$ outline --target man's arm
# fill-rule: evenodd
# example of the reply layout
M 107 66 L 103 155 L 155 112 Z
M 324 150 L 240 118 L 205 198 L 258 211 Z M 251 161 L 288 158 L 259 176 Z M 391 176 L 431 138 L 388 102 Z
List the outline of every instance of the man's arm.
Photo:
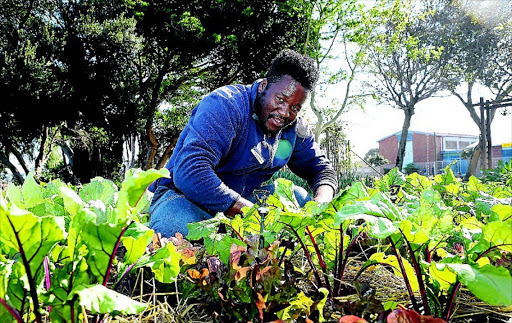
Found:
M 297 138 L 291 158 L 288 165 L 291 171 L 307 181 L 309 186 L 313 190 L 315 195 L 313 199 L 318 202 L 330 202 L 333 198 L 338 186 L 337 177 L 335 172 L 332 167 L 330 162 L 321 150 L 319 145 L 314 140 L 314 136 L 309 126 L 304 120 L 298 119 L 296 127 Z
M 254 206 L 254 203 L 253 203 L 246 199 L 240 196 L 238 200 L 226 211 L 225 210 L 224 214 L 229 217 L 233 217 L 237 214 L 242 214 L 242 208 L 246 206 L 250 208 Z
M 202 207 L 211 211 L 218 212 L 225 211 L 239 199 L 240 195 L 225 185 L 215 172 L 215 168 L 219 163 L 222 157 L 226 155 L 233 139 L 236 135 L 240 120 L 240 115 L 227 101 L 217 95 L 209 95 L 198 104 L 187 127 L 187 132 L 180 150 L 176 152 L 176 158 L 173 171 L 173 178 L 174 184 L 189 200 Z
M 327 203 L 331 202 L 334 197 L 334 189 L 329 185 L 320 185 L 317 189 L 315 193 L 314 200 L 315 201 L 319 203 Z

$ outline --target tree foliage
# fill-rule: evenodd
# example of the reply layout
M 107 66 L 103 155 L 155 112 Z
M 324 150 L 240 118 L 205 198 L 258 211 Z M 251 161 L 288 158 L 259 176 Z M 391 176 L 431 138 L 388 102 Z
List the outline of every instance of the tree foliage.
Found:
M 391 3 L 384 1 L 381 5 L 381 10 L 390 12 L 390 19 L 384 22 L 376 29 L 369 54 L 373 78 L 366 83 L 380 102 L 390 104 L 394 107 L 404 111 L 404 119 L 396 162 L 396 166 L 401 169 L 405 153 L 406 140 L 411 119 L 415 112 L 416 104 L 447 88 L 451 81 L 449 64 L 451 57 L 450 35 L 437 20 L 429 1 L 415 2 L 398 0 Z
M 307 14 L 295 1 L 147 1 L 46 1 L 32 0 L 24 2 L 8 0 L 0 7 L 0 81 L 4 100 L 0 120 L 3 130 L 0 136 L 0 160 L 21 181 L 31 169 L 41 170 L 36 163 L 42 164 L 52 150 L 51 146 L 60 145 L 66 155 L 63 166 L 68 166 L 80 181 L 85 182 L 98 175 L 112 177 L 122 166 L 124 145 L 129 142 L 130 151 L 135 157 L 131 164 L 154 166 L 157 155 L 165 149 L 170 150 L 188 112 L 203 92 L 234 81 L 251 82 L 265 71 L 272 57 L 284 48 L 298 48 L 306 37 L 297 26 L 304 25 Z M 172 108 L 160 113 L 159 108 L 166 101 Z M 134 154 L 136 146 L 143 152 L 140 159 Z M 10 159 L 14 155 L 21 170 Z M 164 130 L 164 123 L 174 125 Z

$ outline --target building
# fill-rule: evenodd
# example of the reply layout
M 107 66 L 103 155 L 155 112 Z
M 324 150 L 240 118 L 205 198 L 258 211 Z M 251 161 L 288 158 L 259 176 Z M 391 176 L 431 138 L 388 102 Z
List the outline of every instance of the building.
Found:
M 449 164 L 455 160 L 459 160 L 452 168 L 455 173 L 466 174 L 469 161 L 459 158 L 463 149 L 472 144 L 478 143 L 478 136 L 457 134 L 435 133 L 431 133 L 415 131 L 409 131 L 407 139 L 406 150 L 404 158 L 403 167 L 413 162 L 418 168 L 420 173 L 427 175 L 431 175 L 438 172 Z M 391 162 L 391 164 L 383 167 L 393 168 L 398 152 L 398 147 L 401 136 L 401 131 L 378 140 L 379 146 L 379 153 Z

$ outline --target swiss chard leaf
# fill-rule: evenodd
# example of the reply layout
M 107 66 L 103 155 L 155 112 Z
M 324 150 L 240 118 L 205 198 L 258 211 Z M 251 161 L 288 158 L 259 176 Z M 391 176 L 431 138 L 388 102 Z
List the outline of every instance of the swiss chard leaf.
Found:
M 119 314 L 131 315 L 140 313 L 148 307 L 148 304 L 138 302 L 124 295 L 109 289 L 101 285 L 94 285 L 90 286 L 81 286 L 73 291 L 79 296 L 79 304 L 95 314 L 106 313 L 114 315 Z
M 446 264 L 453 272 L 457 273 L 457 276 L 461 283 L 469 289 L 475 296 L 493 306 L 508 306 L 512 305 L 512 278 L 509 271 L 503 267 L 495 267 L 491 265 L 485 265 L 481 267 L 477 264 Z
M 136 211 L 131 211 L 131 208 L 135 208 L 149 185 L 156 180 L 162 177 L 169 177 L 169 171 L 165 168 L 159 169 L 161 170 L 151 169 L 146 171 L 130 170 L 127 174 L 126 178 L 122 184 L 119 193 L 119 199 L 116 208 L 115 216 L 108 221 L 111 223 L 119 223 L 133 218 L 133 213 L 139 213 Z

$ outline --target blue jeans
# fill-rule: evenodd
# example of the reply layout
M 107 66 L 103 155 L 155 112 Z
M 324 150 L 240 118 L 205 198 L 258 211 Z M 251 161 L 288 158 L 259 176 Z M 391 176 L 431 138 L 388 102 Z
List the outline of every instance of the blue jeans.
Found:
M 149 209 L 150 219 L 149 224 L 150 228 L 160 233 L 165 237 L 169 237 L 174 236 L 176 232 L 181 232 L 185 237 L 188 233 L 187 223 L 196 222 L 212 218 L 213 216 L 189 200 L 181 193 L 164 186 L 159 186 L 155 192 Z M 311 199 L 306 190 L 298 186 L 294 186 L 294 193 L 298 203 L 302 207 Z M 258 189 L 263 190 L 268 190 L 272 195 L 275 189 L 274 184 L 269 184 Z M 252 194 L 248 199 L 255 204 L 255 198 Z

